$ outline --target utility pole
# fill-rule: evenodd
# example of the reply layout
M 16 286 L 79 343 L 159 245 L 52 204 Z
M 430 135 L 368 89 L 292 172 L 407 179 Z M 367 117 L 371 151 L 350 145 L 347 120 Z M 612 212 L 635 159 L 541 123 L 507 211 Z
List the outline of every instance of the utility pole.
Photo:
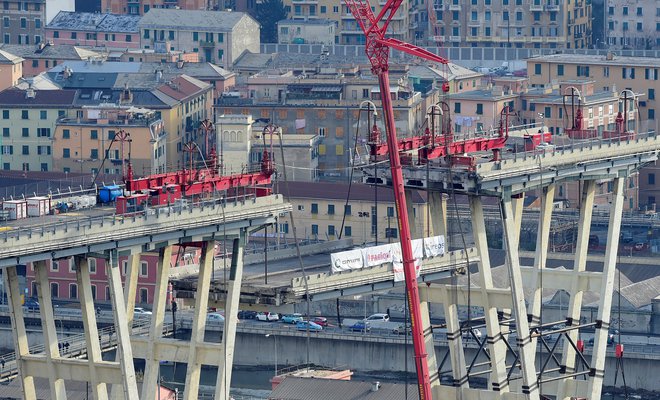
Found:
M 171 303 L 172 314 L 173 324 L 173 338 L 176 339 L 176 311 L 178 310 L 178 306 L 175 300 L 173 299 Z

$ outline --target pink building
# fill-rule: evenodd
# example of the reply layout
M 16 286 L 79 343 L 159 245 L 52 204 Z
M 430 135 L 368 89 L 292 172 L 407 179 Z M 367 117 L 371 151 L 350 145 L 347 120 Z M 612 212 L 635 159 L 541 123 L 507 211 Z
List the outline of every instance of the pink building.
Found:
M 137 25 L 141 16 L 133 15 L 123 15 L 88 13 L 80 13 L 60 11 L 57 15 L 45 28 L 46 41 L 53 43 L 112 48 L 139 48 L 140 44 L 139 31 Z
M 48 262 L 51 292 L 53 299 L 64 300 L 74 300 L 79 298 L 79 290 L 76 278 L 76 273 L 70 259 Z M 158 264 L 158 253 L 144 253 L 141 258 L 138 276 L 138 282 L 135 303 L 145 305 L 153 303 Z M 97 258 L 88 258 L 93 299 L 98 302 L 110 302 L 109 278 L 106 269 L 106 260 Z M 196 248 L 189 248 L 185 249 L 175 246 L 172 253 L 171 266 L 199 263 L 200 250 Z M 37 297 L 34 266 L 30 264 L 26 270 L 26 284 L 28 291 L 28 297 Z M 119 262 L 121 270 L 122 283 L 125 279 L 128 265 L 128 256 L 119 256 Z

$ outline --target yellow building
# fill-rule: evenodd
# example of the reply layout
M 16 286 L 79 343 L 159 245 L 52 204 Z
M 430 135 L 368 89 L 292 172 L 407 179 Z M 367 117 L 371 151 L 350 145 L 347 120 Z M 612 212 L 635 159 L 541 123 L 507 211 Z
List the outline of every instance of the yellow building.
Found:
M 0 91 L 15 86 L 23 75 L 22 66 L 24 59 L 2 50 L 0 50 Z
M 393 192 L 390 188 L 379 187 L 376 191 L 372 186 L 353 184 L 350 188 L 350 199 L 346 201 L 349 185 L 342 183 L 289 182 L 288 185 L 281 184 L 276 186 L 292 203 L 298 239 L 334 240 L 340 238 L 352 238 L 356 243 L 369 243 L 377 241 L 380 243 L 395 242 L 399 240 L 399 231 Z M 430 232 L 429 211 L 426 193 L 421 191 L 412 191 L 413 213 L 409 219 L 415 223 L 411 230 L 414 239 L 439 233 Z M 279 231 L 282 237 L 294 238 L 288 217 L 280 221 Z
M 102 107 L 90 107 L 78 112 L 78 118 L 62 118 L 58 119 L 53 137 L 53 168 L 56 171 L 88 173 L 122 174 L 122 160 L 127 161 L 129 157 L 136 175 L 142 175 L 165 172 L 167 162 L 166 141 L 167 137 L 163 122 L 153 111 L 122 106 L 107 105 Z M 129 134 L 131 141 L 119 141 L 123 131 Z

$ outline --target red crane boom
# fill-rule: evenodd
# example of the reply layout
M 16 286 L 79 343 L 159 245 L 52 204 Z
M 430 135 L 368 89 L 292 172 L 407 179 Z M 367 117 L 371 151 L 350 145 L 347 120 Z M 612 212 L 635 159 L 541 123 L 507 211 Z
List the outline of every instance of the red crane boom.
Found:
M 403 266 L 410 311 L 418 386 L 421 400 L 428 400 L 432 399 L 429 371 L 422 324 L 419 293 L 412 249 L 410 232 L 401 166 L 393 109 L 390 96 L 389 70 L 389 56 L 390 48 L 394 48 L 412 55 L 443 64 L 447 64 L 447 60 L 419 47 L 391 38 L 385 38 L 385 34 L 394 15 L 401 4 L 403 0 L 388 0 L 379 13 L 377 17 L 373 14 L 368 0 L 344 0 L 356 20 L 365 34 L 365 52 L 372 66 L 372 72 L 378 77 L 383 111 L 392 177 L 392 181 L 397 211 L 403 261 Z

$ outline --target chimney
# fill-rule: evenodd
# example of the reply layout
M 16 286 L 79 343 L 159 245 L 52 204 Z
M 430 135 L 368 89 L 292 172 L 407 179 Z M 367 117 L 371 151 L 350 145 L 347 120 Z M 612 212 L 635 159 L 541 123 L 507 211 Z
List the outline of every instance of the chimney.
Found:
M 184 61 L 183 60 L 179 58 L 179 60 L 177 60 L 177 67 L 178 69 L 182 69 L 184 65 Z
M 615 54 L 612 52 L 608 52 L 606 56 L 606 60 L 610 61 L 614 60 Z
M 156 69 L 156 82 L 160 83 L 161 82 L 163 77 L 163 74 L 162 70 L 158 69 L 157 71 Z
M 380 389 L 381 385 L 382 384 L 378 381 L 376 381 L 376 382 L 372 384 L 371 390 L 372 392 L 376 392 Z

